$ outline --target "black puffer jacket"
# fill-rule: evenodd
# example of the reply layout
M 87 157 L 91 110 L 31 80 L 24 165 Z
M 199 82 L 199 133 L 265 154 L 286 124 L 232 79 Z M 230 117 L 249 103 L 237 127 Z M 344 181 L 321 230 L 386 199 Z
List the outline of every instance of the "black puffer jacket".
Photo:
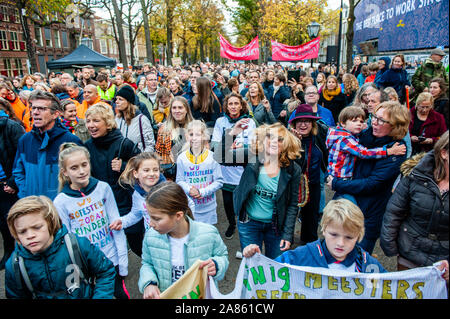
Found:
M 17 149 L 18 141 L 21 136 L 25 134 L 25 131 L 22 126 L 18 123 L 10 119 L 5 116 L 0 116 L 0 163 L 6 176 L 8 185 L 15 188 L 14 178 L 12 176 L 12 171 L 16 153 Z
M 111 186 L 121 216 L 127 213 L 131 210 L 132 202 L 131 195 L 134 190 L 122 188 L 118 183 L 119 176 L 124 170 L 129 159 L 134 156 L 140 153 L 139 148 L 131 140 L 124 138 L 118 129 L 114 129 L 107 134 L 107 135 L 93 139 L 94 138 L 89 139 L 85 144 L 86 148 L 89 150 L 91 158 L 91 173 L 92 177 L 105 182 Z M 122 160 L 122 166 L 120 172 L 113 171 L 111 165 L 112 160 L 118 156 Z
M 406 173 L 407 165 L 402 165 L 402 172 L 404 176 L 394 192 L 387 206 L 383 221 L 380 239 L 380 245 L 386 255 L 391 256 L 399 255 L 419 266 L 429 266 L 440 260 L 449 259 L 449 197 L 448 192 L 441 196 L 440 191 L 433 177 L 434 165 L 434 153 L 430 150 L 411 171 Z

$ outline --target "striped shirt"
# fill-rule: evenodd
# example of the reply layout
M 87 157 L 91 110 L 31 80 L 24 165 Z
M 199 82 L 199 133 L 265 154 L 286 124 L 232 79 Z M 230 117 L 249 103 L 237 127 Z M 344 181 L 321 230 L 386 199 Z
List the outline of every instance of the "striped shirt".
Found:
M 343 128 L 339 126 L 335 128 L 329 128 L 326 141 L 326 144 L 329 151 L 328 164 L 328 174 L 336 178 L 352 178 L 353 174 L 356 158 L 369 159 L 383 158 L 387 156 L 387 147 L 385 146 L 378 148 L 368 149 L 359 144 L 359 139 Z

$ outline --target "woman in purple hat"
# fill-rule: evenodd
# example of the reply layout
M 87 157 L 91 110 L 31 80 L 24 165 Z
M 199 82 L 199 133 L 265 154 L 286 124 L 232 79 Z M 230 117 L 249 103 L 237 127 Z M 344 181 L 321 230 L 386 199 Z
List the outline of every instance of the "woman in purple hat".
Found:
M 321 172 L 326 173 L 327 167 L 328 151 L 325 145 L 328 128 L 318 120 L 322 118 L 316 116 L 309 104 L 302 104 L 297 107 L 294 117 L 289 122 L 290 131 L 301 140 L 303 154 L 297 161 L 307 178 L 309 193 L 309 198 L 305 206 L 302 207 L 300 212 L 302 220 L 301 231 L 301 244 L 305 244 L 317 240 L 318 238 L 317 232 L 319 220 L 320 198 L 321 193 L 320 180 Z

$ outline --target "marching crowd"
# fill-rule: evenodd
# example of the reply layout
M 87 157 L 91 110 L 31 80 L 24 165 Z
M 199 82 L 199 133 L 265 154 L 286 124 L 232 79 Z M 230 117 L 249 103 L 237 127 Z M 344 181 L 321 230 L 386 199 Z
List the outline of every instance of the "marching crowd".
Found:
M 237 231 L 243 255 L 250 258 L 256 251 L 276 260 L 296 265 L 334 268 L 363 272 L 371 263 L 385 271 L 382 265 L 371 255 L 378 239 L 386 256 L 398 256 L 398 271 L 437 264 L 448 284 L 448 197 L 449 190 L 448 115 L 448 75 L 441 61 L 446 54 L 437 47 L 409 80 L 404 56 L 400 54 L 365 64 L 358 55 L 349 74 L 328 64 L 306 69 L 295 67 L 299 77 L 292 77 L 291 68 L 274 65 L 200 63 L 189 66 L 154 66 L 150 64 L 124 71 L 86 66 L 73 72 L 51 72 L 48 78 L 40 73 L 13 78 L 0 77 L 0 222 L 4 248 L 1 269 L 5 269 L 7 298 L 130 298 L 123 280 L 128 274 L 128 247 L 142 259 L 138 286 L 144 298 L 157 298 L 200 258 L 214 280 L 222 280 L 228 268 L 228 254 L 224 239 L 231 239 Z M 224 234 L 217 232 L 216 194 L 220 189 L 229 226 Z M 67 265 L 78 265 L 79 282 L 67 285 Z M 301 222 L 300 246 L 292 250 L 295 224 Z M 325 186 L 336 192 L 333 199 L 325 203 Z

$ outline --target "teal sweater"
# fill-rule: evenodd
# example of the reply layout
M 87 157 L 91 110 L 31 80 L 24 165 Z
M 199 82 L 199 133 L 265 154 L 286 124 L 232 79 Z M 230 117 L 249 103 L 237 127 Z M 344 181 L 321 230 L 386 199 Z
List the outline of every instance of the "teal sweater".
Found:
M 143 293 L 145 288 L 151 283 L 156 283 L 161 292 L 167 289 L 172 283 L 172 271 L 170 242 L 167 234 L 160 234 L 152 228 L 146 234 L 143 242 L 142 255 L 142 265 L 140 271 L 140 276 L 138 284 L 140 292 Z M 222 239 L 216 227 L 189 219 L 190 229 L 188 241 L 185 245 L 185 262 L 186 270 L 192 266 L 198 259 L 205 260 L 212 258 L 216 265 L 217 272 L 213 279 L 218 280 L 223 279 L 229 264 L 227 248 Z

